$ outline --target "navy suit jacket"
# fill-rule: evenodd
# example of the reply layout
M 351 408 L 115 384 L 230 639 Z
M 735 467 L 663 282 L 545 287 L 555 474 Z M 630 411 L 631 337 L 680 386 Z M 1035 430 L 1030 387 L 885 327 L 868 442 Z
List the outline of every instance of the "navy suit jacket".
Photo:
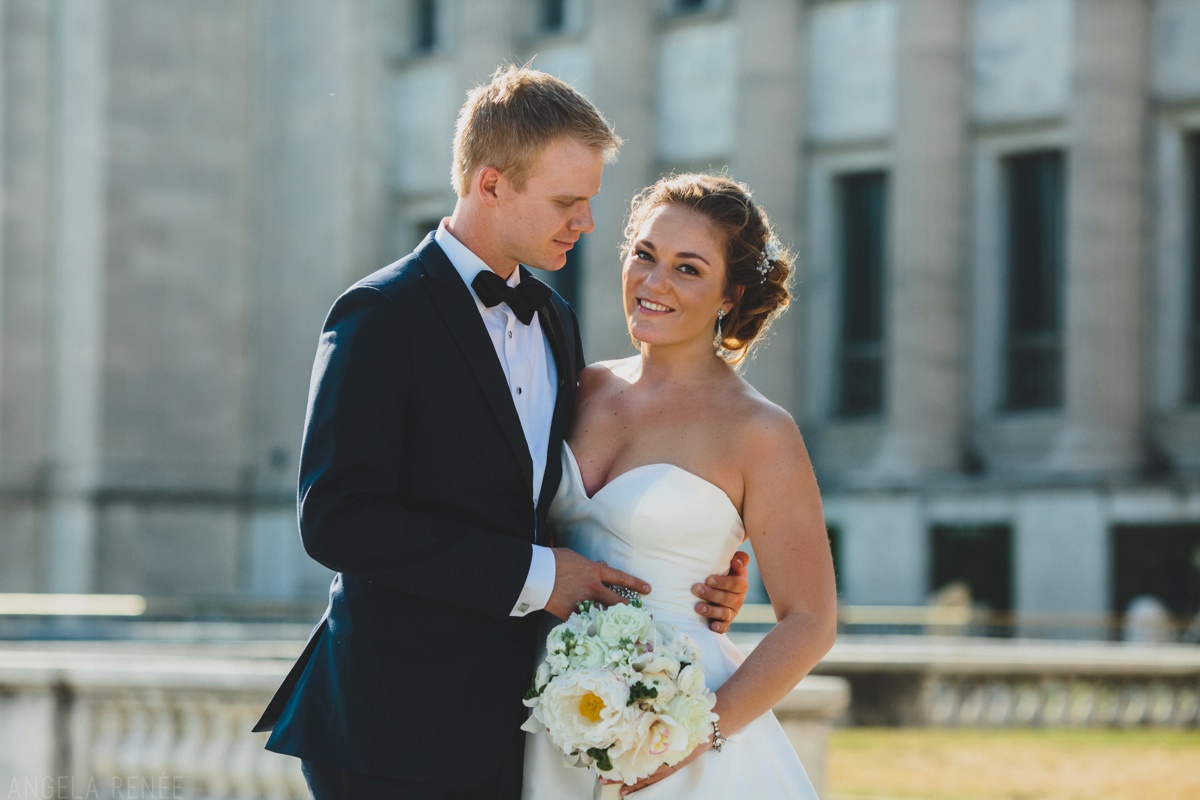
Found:
M 521 618 L 508 616 L 527 578 L 533 541 L 545 543 L 546 514 L 561 477 L 560 447 L 571 418 L 583 356 L 577 324 L 570 307 L 556 293 L 538 315 L 555 357 L 559 383 L 544 480 L 536 510 L 533 504 L 532 460 L 503 371 L 470 292 L 431 234 L 412 254 L 355 284 L 335 302 L 325 323 L 314 364 L 300 468 L 298 500 L 301 538 L 308 555 L 338 573 L 331 584 L 329 608 L 254 730 L 274 729 L 266 747 L 350 772 L 465 787 L 486 779 L 512 751 L 512 742 L 527 713 L 521 700 L 532 679 L 540 613 Z

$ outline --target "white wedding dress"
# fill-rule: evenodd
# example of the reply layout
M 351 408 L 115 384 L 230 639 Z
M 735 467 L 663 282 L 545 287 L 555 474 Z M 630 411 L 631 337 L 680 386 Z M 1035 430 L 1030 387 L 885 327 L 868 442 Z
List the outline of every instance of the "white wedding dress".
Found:
M 677 466 L 666 464 L 643 465 L 620 475 L 588 498 L 574 454 L 563 444 L 563 479 L 550 511 L 558 544 L 648 581 L 653 591 L 643 599 L 656 620 L 675 626 L 695 639 L 702 653 L 707 685 L 715 691 L 745 658 L 726 636 L 712 632 L 695 610 L 691 587 L 710 575 L 724 573 L 745 534 L 738 511 L 721 488 Z M 749 797 L 765 800 L 798 798 L 816 800 L 817 796 L 798 757 L 774 715 L 769 712 L 730 736 L 721 753 L 709 750 L 681 770 L 633 795 L 641 800 L 672 798 L 722 800 Z M 582 767 L 567 766 L 544 734 L 527 734 L 522 800 L 590 800 L 596 783 L 593 772 Z

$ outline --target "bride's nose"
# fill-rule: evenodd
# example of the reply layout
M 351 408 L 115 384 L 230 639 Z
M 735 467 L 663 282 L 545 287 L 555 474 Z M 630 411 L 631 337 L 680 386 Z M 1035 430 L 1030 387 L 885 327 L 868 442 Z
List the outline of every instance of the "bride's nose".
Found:
M 649 288 L 656 288 L 665 285 L 666 281 L 666 276 L 664 272 L 664 266 L 659 263 L 653 263 L 647 268 L 643 277 L 642 283 Z

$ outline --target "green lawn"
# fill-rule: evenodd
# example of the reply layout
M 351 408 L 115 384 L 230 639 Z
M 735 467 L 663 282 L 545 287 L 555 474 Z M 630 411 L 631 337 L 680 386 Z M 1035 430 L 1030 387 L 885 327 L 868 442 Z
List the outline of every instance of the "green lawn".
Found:
M 836 730 L 830 741 L 826 794 L 830 800 L 1200 800 L 1200 730 L 1095 730 L 856 729 Z

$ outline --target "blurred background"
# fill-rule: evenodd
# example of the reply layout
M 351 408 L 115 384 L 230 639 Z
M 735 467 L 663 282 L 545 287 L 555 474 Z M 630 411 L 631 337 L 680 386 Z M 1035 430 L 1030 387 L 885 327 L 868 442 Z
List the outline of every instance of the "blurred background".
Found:
M 749 184 L 799 258 L 793 305 L 747 370 L 749 380 L 796 416 L 817 467 L 838 575 L 844 636 L 821 670 L 850 689 L 848 708 L 829 705 L 823 724 L 1198 727 L 1200 715 L 1200 424 L 1200 0 L 0 0 L 0 650 L 0 790 L 26 776 L 185 775 L 198 796 L 283 796 L 302 789 L 260 758 L 261 740 L 239 739 L 323 608 L 330 574 L 305 556 L 296 532 L 294 491 L 309 372 L 324 313 L 345 286 L 406 254 L 453 206 L 449 155 L 455 115 L 467 91 L 507 60 L 527 61 L 572 83 L 596 103 L 626 142 L 594 205 L 597 226 L 552 280 L 578 311 L 590 360 L 630 353 L 620 306 L 618 243 L 633 192 L 671 170 L 720 169 Z M 746 609 L 740 634 L 752 641 L 773 619 L 768 607 Z

